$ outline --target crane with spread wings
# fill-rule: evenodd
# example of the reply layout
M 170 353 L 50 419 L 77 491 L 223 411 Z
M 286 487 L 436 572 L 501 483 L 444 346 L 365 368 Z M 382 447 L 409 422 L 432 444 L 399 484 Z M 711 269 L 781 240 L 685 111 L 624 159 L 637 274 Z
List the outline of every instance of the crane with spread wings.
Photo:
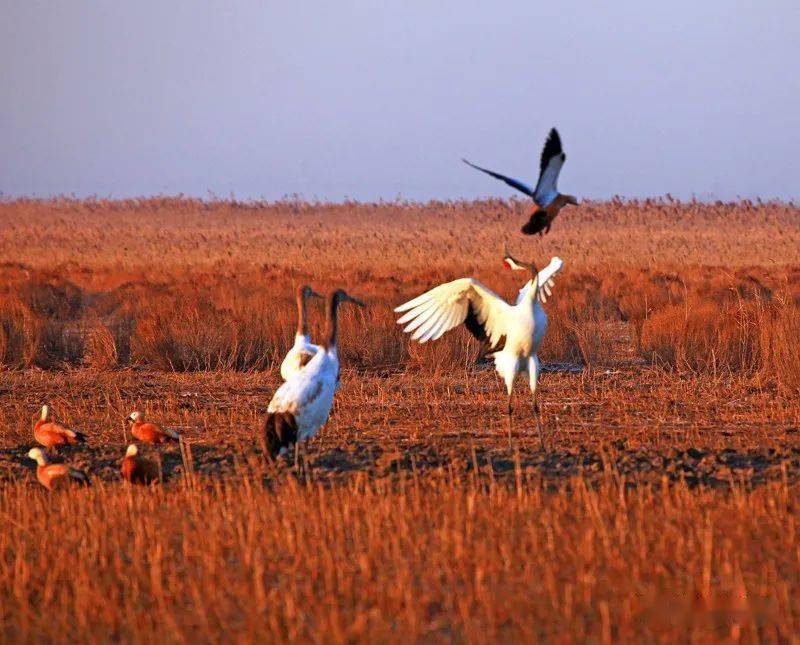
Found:
M 440 338 L 446 332 L 462 324 L 479 340 L 487 342 L 491 348 L 496 370 L 505 383 L 508 396 L 508 432 L 510 441 L 512 434 L 512 389 L 517 376 L 522 373 L 528 373 L 538 429 L 542 438 L 536 393 L 541 367 L 537 352 L 547 330 L 548 320 L 542 304 L 552 292 L 553 278 L 562 269 L 563 261 L 556 257 L 540 272 L 532 262 L 518 261 L 505 250 L 504 262 L 512 270 L 530 271 L 531 278 L 521 289 L 514 304 L 510 304 L 474 278 L 461 278 L 438 286 L 394 309 L 403 314 L 396 323 L 404 326 L 404 331 L 412 334 L 412 339 L 422 343 Z

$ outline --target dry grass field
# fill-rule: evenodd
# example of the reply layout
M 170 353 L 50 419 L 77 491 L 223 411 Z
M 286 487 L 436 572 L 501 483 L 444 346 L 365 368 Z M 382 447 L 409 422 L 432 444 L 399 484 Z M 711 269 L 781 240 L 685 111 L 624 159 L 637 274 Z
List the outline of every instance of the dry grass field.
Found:
M 0 201 L 0 637 L 4 641 L 273 641 L 633 641 L 794 641 L 800 627 L 800 238 L 800 207 L 778 203 L 589 202 L 564 212 L 545 239 L 519 235 L 529 206 L 515 201 L 362 204 L 244 203 L 155 198 L 136 200 Z M 393 306 L 440 282 L 471 274 L 510 298 L 525 279 L 502 268 L 500 251 L 505 240 L 515 254 L 545 264 L 555 254 L 566 261 L 547 307 L 551 325 L 541 353 L 547 370 L 540 381 L 544 448 L 535 429 L 526 385 L 517 386 L 514 443 L 507 443 L 502 386 L 490 366 L 476 361 L 479 346 L 461 329 L 428 346 L 411 345 L 394 323 Z M 343 311 L 342 383 L 331 420 L 300 456 L 267 463 L 259 428 L 295 327 L 293 289 L 306 282 L 323 291 L 342 286 L 367 302 L 367 309 Z M 33 445 L 32 426 L 41 404 L 49 403 L 58 419 L 88 434 L 87 444 L 63 450 L 58 458 L 88 471 L 94 486 L 50 493 L 38 485 L 26 451 Z M 185 455 L 173 446 L 142 449 L 162 467 L 162 482 L 149 488 L 123 486 L 118 472 L 126 441 L 123 419 L 136 408 L 184 435 Z M 313 309 L 311 326 L 318 330 L 323 312 Z

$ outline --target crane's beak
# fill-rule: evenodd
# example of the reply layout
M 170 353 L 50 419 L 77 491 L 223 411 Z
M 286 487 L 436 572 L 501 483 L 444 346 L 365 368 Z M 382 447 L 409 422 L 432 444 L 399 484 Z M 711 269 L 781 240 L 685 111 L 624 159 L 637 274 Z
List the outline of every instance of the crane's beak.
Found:
M 323 295 L 315 291 L 311 290 L 309 293 L 309 297 L 320 299 L 324 299 Z
M 360 307 L 364 308 L 367 305 L 361 301 L 351 296 L 347 295 L 346 294 L 345 300 L 346 300 Z
M 533 262 L 525 262 L 518 260 L 511 255 L 507 248 L 507 244 L 504 244 L 503 252 L 504 256 L 503 262 L 505 267 L 512 270 L 524 270 L 529 269 L 533 275 L 538 275 L 538 270 Z

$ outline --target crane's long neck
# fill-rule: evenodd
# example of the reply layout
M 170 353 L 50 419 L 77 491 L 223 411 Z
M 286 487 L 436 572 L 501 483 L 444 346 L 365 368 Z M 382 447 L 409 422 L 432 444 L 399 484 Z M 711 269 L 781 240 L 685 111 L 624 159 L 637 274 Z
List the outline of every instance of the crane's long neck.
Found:
M 338 309 L 340 302 L 337 295 L 333 294 L 329 300 L 326 315 L 328 335 L 325 345 L 326 349 L 335 349 L 337 344 L 338 330 Z
M 539 300 L 539 285 L 538 274 L 534 274 L 531 279 L 529 288 L 526 293 L 526 298 L 532 306 Z
M 531 279 L 525 287 L 524 297 L 517 303 L 518 308 L 520 305 L 526 309 L 531 308 L 535 308 L 537 303 L 539 302 L 539 281 L 535 273 L 531 278 Z
M 308 336 L 307 321 L 306 301 L 302 288 L 297 293 L 298 324 L 296 332 L 298 336 Z

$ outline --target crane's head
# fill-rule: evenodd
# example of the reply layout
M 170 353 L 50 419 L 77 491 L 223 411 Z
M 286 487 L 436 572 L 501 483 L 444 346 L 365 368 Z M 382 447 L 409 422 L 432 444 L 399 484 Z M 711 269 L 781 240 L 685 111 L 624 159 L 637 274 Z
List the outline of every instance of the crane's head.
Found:
M 535 264 L 536 263 L 522 261 L 513 257 L 508 250 L 507 244 L 504 244 L 504 257 L 503 262 L 506 267 L 511 270 L 521 271 L 530 270 L 532 286 L 535 294 L 538 292 L 538 269 Z
M 532 276 L 538 275 L 538 270 L 534 262 L 524 262 L 513 257 L 508 250 L 507 245 L 504 245 L 504 257 L 503 262 L 507 269 L 514 270 L 529 270 Z
M 43 405 L 40 412 L 40 416 L 42 421 L 47 421 L 49 418 L 50 414 L 50 410 L 48 405 Z
M 305 299 L 313 298 L 322 299 L 323 297 L 322 295 L 313 290 L 312 286 L 304 285 L 298 288 L 298 295 Z
M 138 453 L 138 449 L 136 445 L 134 444 L 129 444 L 126 450 L 125 457 L 135 457 Z
M 569 195 L 563 195 L 565 205 L 579 205 L 579 202 L 575 196 Z
M 337 289 L 333 295 L 333 299 L 337 303 L 350 302 L 360 307 L 364 307 L 365 305 L 363 302 L 351 296 L 343 289 Z

